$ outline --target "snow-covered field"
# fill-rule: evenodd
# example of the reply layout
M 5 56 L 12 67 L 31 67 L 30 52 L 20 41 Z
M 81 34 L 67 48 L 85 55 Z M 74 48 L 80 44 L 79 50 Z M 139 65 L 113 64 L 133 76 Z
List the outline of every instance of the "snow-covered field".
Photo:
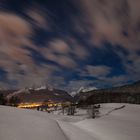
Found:
M 87 119 L 86 112 L 85 110 L 78 110 L 78 113 L 74 116 L 68 116 L 48 114 L 45 112 L 40 112 L 32 110 L 27 110 L 8 107 L 0 106 L 0 140 L 139 140 L 140 136 L 140 105 L 135 105 L 125 104 L 125 107 L 120 109 L 124 104 L 102 104 L 100 110 L 101 114 L 99 118 L 93 119 Z
M 66 140 L 66 137 L 63 132 L 60 128 L 57 122 L 51 119 L 47 114 L 48 113 L 39 112 L 32 110 L 16 109 L 18 108 L 6 107 L 0 106 L 0 140 Z

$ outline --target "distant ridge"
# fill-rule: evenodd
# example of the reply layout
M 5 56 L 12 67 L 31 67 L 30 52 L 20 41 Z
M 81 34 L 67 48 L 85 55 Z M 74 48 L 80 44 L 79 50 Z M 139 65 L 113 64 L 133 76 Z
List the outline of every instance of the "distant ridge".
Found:
M 85 104 L 102 103 L 133 103 L 140 104 L 140 81 L 136 81 L 138 82 L 135 82 L 131 84 L 115 87 L 104 89 L 93 90 L 88 92 L 81 92 L 75 96 L 75 100 L 80 101 L 78 102 L 83 102 Z

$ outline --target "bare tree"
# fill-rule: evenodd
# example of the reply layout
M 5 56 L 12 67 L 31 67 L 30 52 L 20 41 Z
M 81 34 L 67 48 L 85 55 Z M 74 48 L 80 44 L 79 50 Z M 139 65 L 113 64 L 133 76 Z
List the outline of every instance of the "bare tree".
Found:
M 90 118 L 94 118 L 99 117 L 99 111 L 100 105 L 90 105 L 89 107 L 88 105 L 87 114 L 88 114 Z

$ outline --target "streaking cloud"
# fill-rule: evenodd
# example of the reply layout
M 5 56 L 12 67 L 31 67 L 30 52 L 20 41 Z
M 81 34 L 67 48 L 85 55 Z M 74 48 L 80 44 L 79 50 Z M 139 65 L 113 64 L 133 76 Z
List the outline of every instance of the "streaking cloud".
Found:
M 20 3 L 17 1 L 11 4 L 10 0 L 6 0 L 0 3 L 1 7 L 0 10 L 0 69 L 2 77 L 0 83 L 1 87 L 15 88 L 45 84 L 50 84 L 60 88 L 70 89 L 77 89 L 81 86 L 92 86 L 96 88 L 120 85 L 138 80 L 140 79 L 140 50 L 139 46 L 140 42 L 140 17 L 139 0 L 119 0 L 114 2 L 111 0 L 80 0 L 76 1 L 64 0 L 60 2 L 56 0 L 52 2 L 47 0 L 41 1 L 30 1 L 30 4 L 26 1 Z

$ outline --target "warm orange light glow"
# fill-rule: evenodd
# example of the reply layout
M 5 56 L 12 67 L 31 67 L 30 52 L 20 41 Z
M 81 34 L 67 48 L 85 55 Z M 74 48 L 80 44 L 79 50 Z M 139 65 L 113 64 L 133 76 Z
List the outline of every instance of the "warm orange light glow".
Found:
M 59 107 L 63 104 L 59 103 L 53 103 L 52 101 L 50 102 L 43 103 L 43 104 L 39 102 L 40 103 L 21 103 L 17 106 L 20 108 L 36 108 L 40 106 L 47 105 L 48 105 L 49 108 L 59 106 Z
M 42 105 L 42 103 L 22 103 L 17 106 L 20 108 L 32 108 L 37 107 Z

